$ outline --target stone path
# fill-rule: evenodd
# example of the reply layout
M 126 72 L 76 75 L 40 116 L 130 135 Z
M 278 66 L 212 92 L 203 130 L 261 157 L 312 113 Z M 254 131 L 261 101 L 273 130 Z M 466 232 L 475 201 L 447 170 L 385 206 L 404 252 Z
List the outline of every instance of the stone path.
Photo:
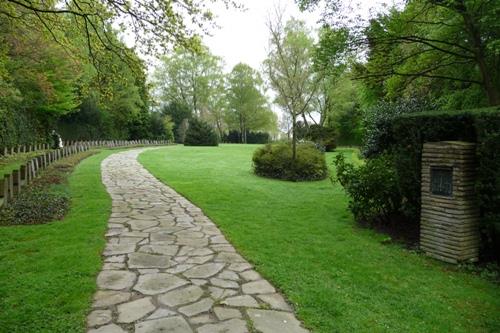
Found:
M 94 297 L 93 309 L 87 317 L 88 333 L 159 332 L 182 333 L 238 333 L 251 332 L 274 333 L 307 333 L 295 316 L 290 306 L 268 281 L 261 278 L 248 262 L 237 253 L 210 219 L 205 216 L 201 210 L 155 178 L 138 163 L 136 157 L 145 149 L 137 149 L 112 155 L 102 162 L 103 181 L 113 200 L 113 206 L 107 233 L 107 245 L 104 252 L 104 266 L 97 278 L 98 290 Z

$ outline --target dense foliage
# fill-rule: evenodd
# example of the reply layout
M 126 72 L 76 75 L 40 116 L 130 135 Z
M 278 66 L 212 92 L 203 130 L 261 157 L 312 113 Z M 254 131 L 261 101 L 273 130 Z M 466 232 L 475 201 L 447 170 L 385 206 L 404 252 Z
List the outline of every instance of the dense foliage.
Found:
M 484 109 L 459 111 L 432 111 L 406 114 L 402 113 L 386 120 L 385 125 L 380 131 L 383 135 L 373 136 L 371 154 L 365 165 L 358 168 L 343 162 L 341 158 L 335 163 L 339 169 L 337 177 L 352 196 L 351 208 L 357 217 L 370 220 L 382 219 L 388 221 L 399 213 L 405 215 L 407 223 L 418 224 L 420 219 L 421 167 L 422 145 L 426 142 L 431 142 L 457 140 L 477 143 L 476 155 L 478 163 L 475 188 L 481 213 L 482 255 L 483 259 L 499 259 L 500 245 L 500 159 L 498 153 L 500 145 L 500 109 L 496 107 Z M 378 187 L 378 192 L 373 190 Z M 399 106 L 393 106 L 398 110 Z M 395 114 L 394 110 L 389 114 Z
M 364 221 L 369 222 L 379 221 L 385 223 L 389 223 L 393 217 L 401 212 L 403 199 L 399 189 L 398 176 L 394 167 L 393 156 L 385 154 L 367 160 L 365 164 L 357 167 L 347 162 L 342 154 L 338 154 L 334 162 L 336 169 L 336 178 L 350 196 L 349 207 L 358 221 Z
M 247 131 L 245 136 L 246 140 L 246 143 L 251 144 L 265 144 L 270 142 L 271 140 L 269 133 L 263 132 L 257 132 Z M 243 143 L 240 132 L 236 130 L 231 130 L 223 137 L 223 141 L 227 143 Z
M 296 181 L 303 181 L 318 180 L 326 178 L 328 173 L 324 154 L 312 144 L 309 143 L 297 144 L 297 155 L 294 160 L 291 143 L 276 143 L 268 144 L 256 150 L 252 158 L 254 167 L 254 172 L 258 175 L 271 178 Z
M 211 126 L 204 122 L 196 118 L 194 118 L 189 121 L 189 123 L 184 142 L 184 145 L 189 146 L 218 146 L 218 139 L 217 135 Z

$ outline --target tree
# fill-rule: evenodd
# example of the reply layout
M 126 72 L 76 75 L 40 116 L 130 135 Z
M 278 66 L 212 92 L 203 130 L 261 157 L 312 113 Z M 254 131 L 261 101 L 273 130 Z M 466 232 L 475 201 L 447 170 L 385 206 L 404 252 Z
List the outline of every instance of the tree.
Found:
M 226 119 L 230 127 L 239 131 L 240 137 L 240 142 L 247 143 L 247 131 L 270 130 L 276 127 L 275 115 L 270 109 L 266 98 L 263 91 L 263 81 L 259 73 L 249 66 L 242 63 L 235 65 L 228 77 L 228 102 L 229 106 Z
M 406 6 L 392 9 L 387 13 L 381 13 L 369 23 L 368 29 L 362 24 L 350 28 L 351 37 L 347 40 L 349 48 L 361 49 L 369 47 L 369 62 L 359 73 L 358 78 L 373 80 L 378 84 L 383 84 L 388 91 L 396 91 L 399 96 L 406 87 L 416 87 L 422 91 L 424 86 L 439 96 L 441 91 L 448 93 L 458 90 L 465 92 L 479 86 L 489 105 L 500 105 L 500 24 L 498 17 L 500 10 L 500 2 L 488 0 L 415 0 L 407 2 Z M 339 0 L 327 0 L 330 9 L 324 13 L 330 17 L 338 13 Z M 298 0 L 303 9 L 319 4 L 320 0 Z
M 307 121 L 305 116 L 318 89 L 320 79 L 316 73 L 312 60 L 314 48 L 314 43 L 306 27 L 304 22 L 292 19 L 284 25 L 283 22 L 282 13 L 278 12 L 274 21 L 268 21 L 268 28 L 271 34 L 270 45 L 270 50 L 267 58 L 265 62 L 265 70 L 271 85 L 277 94 L 276 103 L 282 107 L 284 111 L 291 116 L 292 130 L 292 159 L 295 160 L 296 156 L 296 147 L 297 137 L 296 133 L 297 125 L 297 117 L 302 116 L 307 127 Z
M 192 112 L 186 105 L 176 102 L 171 102 L 163 107 L 161 111 L 164 116 L 170 118 L 173 124 L 172 130 L 174 135 L 175 142 L 182 143 L 184 142 L 185 130 L 185 124 L 192 116 Z
M 155 93 L 160 104 L 166 104 L 172 102 L 183 104 L 192 110 L 195 116 L 205 117 L 208 111 L 210 97 L 218 85 L 213 83 L 221 80 L 222 72 L 221 58 L 211 55 L 208 49 L 204 48 L 201 52 L 197 53 L 187 49 L 182 48 L 178 48 L 172 55 L 163 57 L 161 65 L 155 69 L 153 80 L 156 92 Z
M 122 31 L 132 32 L 135 38 L 134 46 L 139 49 L 142 53 L 151 55 L 164 53 L 170 45 L 180 45 L 195 49 L 199 44 L 198 34 L 207 32 L 212 25 L 214 16 L 202 0 L 181 0 L 175 1 L 159 0 L 137 1 L 107 0 L 71 0 L 63 1 L 51 0 L 47 1 L 25 0 L 4 0 L 0 5 L 0 16 L 23 23 L 37 20 L 44 29 L 49 32 L 56 43 L 72 50 L 71 36 L 65 35 L 67 31 L 77 29 L 85 38 L 88 54 L 93 60 L 97 50 L 104 50 L 113 53 L 125 62 L 133 59 L 129 57 L 133 52 L 122 44 L 116 43 L 113 34 L 113 25 L 118 25 Z M 231 0 L 214 0 L 220 3 L 240 7 Z

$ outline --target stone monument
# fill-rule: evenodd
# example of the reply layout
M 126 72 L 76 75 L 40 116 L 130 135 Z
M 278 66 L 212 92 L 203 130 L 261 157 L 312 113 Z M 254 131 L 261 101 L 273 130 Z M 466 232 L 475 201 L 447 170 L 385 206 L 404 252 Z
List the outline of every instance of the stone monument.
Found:
M 457 263 L 467 261 L 478 261 L 479 235 L 478 227 L 479 221 L 479 209 L 475 200 L 474 187 L 476 163 L 474 143 L 448 141 L 442 142 L 425 143 L 423 147 L 422 160 L 422 170 L 421 195 L 422 205 L 421 210 L 420 247 L 429 256 L 451 263 Z

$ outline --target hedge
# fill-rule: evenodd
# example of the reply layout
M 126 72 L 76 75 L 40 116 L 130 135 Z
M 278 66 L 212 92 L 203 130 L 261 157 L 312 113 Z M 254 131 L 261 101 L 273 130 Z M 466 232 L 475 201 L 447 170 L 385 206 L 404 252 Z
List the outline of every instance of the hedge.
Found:
M 481 210 L 483 245 L 482 254 L 484 259 L 498 259 L 500 251 L 500 106 L 491 108 L 457 111 L 436 111 L 402 115 L 395 118 L 389 128 L 388 139 L 384 144 L 382 151 L 390 152 L 394 157 L 396 171 L 401 192 L 406 199 L 404 210 L 411 219 L 418 221 L 420 214 L 420 196 L 421 162 L 422 146 L 424 142 L 449 141 L 465 141 L 477 143 L 477 158 L 478 162 L 476 186 L 476 191 L 479 205 Z

